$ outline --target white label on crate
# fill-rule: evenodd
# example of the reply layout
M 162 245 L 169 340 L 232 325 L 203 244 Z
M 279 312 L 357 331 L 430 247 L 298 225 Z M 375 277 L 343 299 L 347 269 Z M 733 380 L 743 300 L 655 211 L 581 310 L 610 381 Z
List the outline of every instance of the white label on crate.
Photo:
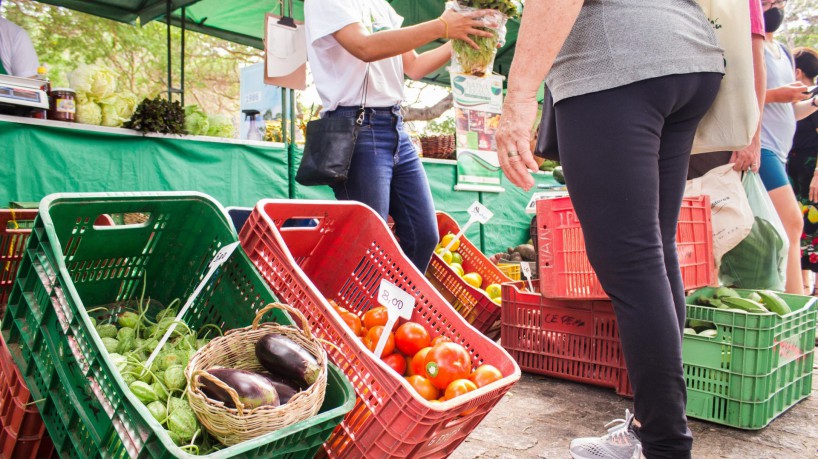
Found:
M 469 207 L 468 212 L 470 217 L 478 221 L 482 224 L 486 223 L 493 217 L 493 213 L 489 209 L 479 202 L 476 201 Z
M 214 257 L 208 265 L 209 269 L 179 312 L 176 317 L 176 320 L 170 326 L 144 365 L 143 370 L 150 368 L 153 362 L 175 329 L 177 324 L 181 321 L 187 311 L 218 268 L 227 261 L 238 246 L 240 242 L 234 242 L 223 247 Z
M 388 315 L 388 319 L 384 329 L 390 331 L 399 318 L 410 319 L 414 308 L 415 298 L 385 279 L 381 279 L 377 300 L 379 304 L 387 308 Z M 380 357 L 383 351 L 388 337 L 388 333 L 383 333 L 380 338 L 374 352 L 376 356 Z
M 529 263 L 527 262 L 521 262 L 520 264 L 521 272 L 526 279 L 530 280 L 532 276 L 531 268 Z

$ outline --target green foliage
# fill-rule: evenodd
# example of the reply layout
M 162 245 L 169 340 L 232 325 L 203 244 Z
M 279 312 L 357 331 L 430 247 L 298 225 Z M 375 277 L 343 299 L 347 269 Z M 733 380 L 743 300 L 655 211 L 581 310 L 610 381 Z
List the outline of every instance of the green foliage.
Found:
M 452 116 L 448 116 L 432 120 L 428 122 L 424 131 L 426 135 L 448 135 L 455 134 L 455 121 Z
M 510 0 L 458 0 L 458 3 L 463 6 L 481 9 L 491 9 L 499 11 L 509 17 L 515 17 L 519 14 L 515 3 Z
M 138 99 L 151 98 L 167 91 L 167 43 L 165 24 L 156 21 L 142 26 L 125 24 L 29 0 L 2 0 L 2 16 L 24 28 L 30 35 L 40 62 L 47 66 L 53 87 L 69 87 L 67 75 L 81 64 L 102 64 L 118 75 L 118 91 L 124 90 L 137 95 Z M 185 90 L 186 102 L 198 104 L 206 113 L 238 113 L 239 103 L 239 67 L 262 61 L 262 51 L 194 32 L 186 31 Z M 180 56 L 181 30 L 176 27 L 171 27 L 174 86 L 178 86 Z

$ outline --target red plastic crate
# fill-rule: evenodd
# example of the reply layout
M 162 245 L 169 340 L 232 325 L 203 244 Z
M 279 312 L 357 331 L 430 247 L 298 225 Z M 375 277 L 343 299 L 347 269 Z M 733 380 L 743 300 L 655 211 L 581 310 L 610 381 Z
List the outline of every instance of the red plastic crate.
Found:
M 324 446 L 324 453 L 332 458 L 424 457 L 444 457 L 454 451 L 520 377 L 520 370 L 508 353 L 464 321 L 404 255 L 385 223 L 367 206 L 353 202 L 281 200 L 264 200 L 259 202 L 240 233 L 241 245 L 280 299 L 298 308 L 309 319 L 315 335 L 334 344 L 325 346 L 332 361 L 343 370 L 354 386 L 358 398 L 355 406 Z M 433 404 L 421 398 L 406 381 L 364 347 L 325 298 L 332 298 L 341 306 L 359 315 L 376 305 L 375 297 L 383 277 L 412 295 L 417 300 L 411 320 L 424 325 L 432 336 L 443 335 L 462 345 L 470 352 L 474 365 L 492 364 L 506 376 L 500 381 L 449 401 Z M 288 219 L 318 219 L 317 227 L 281 228 Z
M 0 336 L 0 459 L 17 459 L 57 457 L 53 445 L 37 408 L 32 402 L 31 397 L 20 372 L 14 363 L 4 340 Z
M 17 269 L 31 231 L 31 222 L 36 218 L 37 209 L 0 209 L 0 318 L 2 318 L 8 300 L 8 296 L 16 277 Z
M 442 295 L 467 322 L 471 324 L 492 340 L 498 340 L 500 333 L 500 305 L 491 300 L 484 290 L 490 284 L 500 284 L 512 281 L 463 235 L 459 240 L 460 245 L 457 251 L 461 254 L 463 261 L 462 265 L 465 272 L 477 272 L 482 278 L 483 282 L 480 289 L 475 288 L 458 275 L 439 255 L 433 254 L 426 276 Z M 439 235 L 439 240 L 448 233 L 459 234 L 460 228 L 453 218 L 444 212 L 436 212 Z
M 608 299 L 587 257 L 583 233 L 569 197 L 537 200 L 536 216 L 537 220 L 538 258 L 540 277 L 540 290 L 545 297 L 559 299 Z M 677 249 L 685 291 L 710 285 L 715 282 L 715 270 L 710 203 L 708 196 L 684 197 L 677 228 Z
M 614 388 L 619 395 L 632 396 L 618 333 L 618 329 L 611 301 L 571 300 L 559 300 L 546 298 L 538 293 L 521 290 L 528 285 L 522 281 L 503 284 L 501 344 L 514 358 L 523 371 L 551 376 L 567 380 Z

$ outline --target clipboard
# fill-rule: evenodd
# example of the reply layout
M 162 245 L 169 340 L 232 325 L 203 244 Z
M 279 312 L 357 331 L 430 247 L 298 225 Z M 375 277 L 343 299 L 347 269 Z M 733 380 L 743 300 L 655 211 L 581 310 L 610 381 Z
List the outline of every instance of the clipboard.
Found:
M 267 13 L 265 17 L 264 58 L 264 83 L 269 85 L 298 90 L 305 90 L 307 86 L 306 75 L 306 37 L 303 21 L 295 21 L 292 17 Z

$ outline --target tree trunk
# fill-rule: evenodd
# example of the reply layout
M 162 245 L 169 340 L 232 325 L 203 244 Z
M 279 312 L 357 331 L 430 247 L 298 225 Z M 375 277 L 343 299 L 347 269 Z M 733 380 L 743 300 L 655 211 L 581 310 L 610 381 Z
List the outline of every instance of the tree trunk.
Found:
M 404 106 L 404 121 L 427 121 L 435 119 L 439 117 L 449 109 L 452 105 L 453 96 L 450 92 L 448 95 L 433 105 L 429 107 L 420 108 L 411 106 Z

